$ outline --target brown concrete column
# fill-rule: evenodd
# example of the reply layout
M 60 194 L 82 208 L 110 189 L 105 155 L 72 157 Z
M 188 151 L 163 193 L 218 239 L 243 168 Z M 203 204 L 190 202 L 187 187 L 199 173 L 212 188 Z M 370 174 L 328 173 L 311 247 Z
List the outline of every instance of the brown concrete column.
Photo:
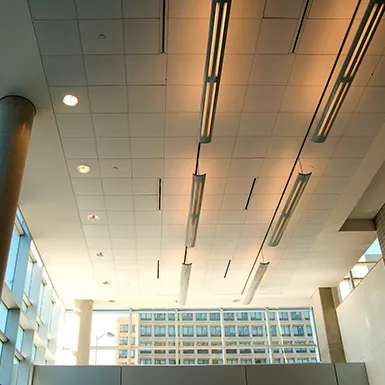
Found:
M 92 317 L 93 305 L 93 300 L 75 300 L 75 306 L 74 313 L 79 319 L 79 327 L 77 348 L 76 359 L 76 365 L 89 365 L 90 344 L 91 338 Z
M 36 113 L 36 109 L 32 103 L 26 99 L 18 96 L 7 96 L 0 99 L 0 298 L 1 296 L 7 263 L 9 250 L 18 202 L 29 144 L 31 133 L 33 120 Z

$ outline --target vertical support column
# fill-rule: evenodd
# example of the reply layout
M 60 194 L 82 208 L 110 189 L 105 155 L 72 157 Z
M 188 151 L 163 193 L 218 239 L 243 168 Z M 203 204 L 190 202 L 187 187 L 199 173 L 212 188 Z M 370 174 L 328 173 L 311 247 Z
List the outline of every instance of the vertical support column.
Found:
M 385 205 L 384 205 L 377 214 L 375 218 L 373 220 L 377 234 L 380 246 L 384 260 L 385 262 Z
M 313 311 L 316 328 L 313 332 L 317 332 L 318 345 L 320 357 L 322 363 L 341 363 L 346 362 L 340 331 L 335 305 L 333 297 L 333 292 L 332 288 L 319 288 L 313 295 L 312 299 L 313 301 Z
M 2 291 L 10 245 L 17 207 L 29 144 L 33 120 L 36 110 L 32 103 L 22 97 L 14 96 L 6 96 L 0 100 L 0 219 L 0 298 Z
M 132 308 L 130 308 L 129 311 L 129 320 L 128 341 L 129 345 L 128 354 L 128 364 L 132 364 L 132 342 L 132 328 L 133 324 L 132 319 L 133 314 L 132 312 Z M 136 359 L 137 355 L 135 352 L 135 357 Z
M 76 365 L 89 365 L 90 344 L 91 336 L 92 315 L 93 307 L 93 300 L 75 300 L 75 306 L 74 313 L 79 319 L 79 325 L 78 340 L 76 358 Z
M 270 313 L 269 308 L 266 308 L 265 311 L 265 321 L 267 332 L 268 341 L 269 347 L 269 356 L 270 362 L 272 365 L 273 361 L 273 352 L 272 341 L 271 328 L 269 314 Z
M 34 330 L 27 330 L 24 332 L 23 345 L 23 349 L 22 353 L 25 359 L 20 362 L 19 372 L 18 379 L 18 384 L 27 384 L 30 376 L 31 371 L 32 349 L 34 334 Z
M 179 358 L 179 314 L 178 309 L 175 309 L 175 353 L 176 365 L 180 365 Z
M 220 316 L 221 334 L 222 352 L 222 356 L 223 364 L 226 364 L 226 349 L 225 336 L 224 317 L 224 312 L 222 307 L 220 310 Z

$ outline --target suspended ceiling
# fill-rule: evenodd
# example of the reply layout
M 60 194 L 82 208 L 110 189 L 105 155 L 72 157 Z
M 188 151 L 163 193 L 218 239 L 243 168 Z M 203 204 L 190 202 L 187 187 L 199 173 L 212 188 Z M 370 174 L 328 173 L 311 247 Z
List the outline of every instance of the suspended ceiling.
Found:
M 176 307 L 177 303 L 192 175 L 195 165 L 197 130 L 211 1 L 205 0 L 168 0 L 164 46 L 166 53 L 162 53 L 162 5 L 156 0 L 65 0 L 29 0 L 29 9 L 23 0 L 3 0 L 5 12 L 0 15 L 2 56 L 0 89 L 2 94 L 17 93 L 29 98 L 38 107 L 20 202 L 21 208 L 59 294 L 69 305 L 74 298 L 92 298 L 97 306 Z M 196 247 L 188 251 L 188 260 L 193 263 L 187 306 L 238 306 L 242 289 L 273 214 L 347 29 L 357 1 L 313 0 L 295 52 L 291 53 L 304 5 L 302 0 L 233 0 L 218 106 L 212 143 L 202 146 L 199 172 L 208 174 Z M 384 160 L 385 128 L 385 26 L 383 20 L 326 143 L 318 144 L 307 141 L 300 160 L 304 172 L 312 172 L 312 178 L 279 246 L 275 248 L 264 247 L 264 259 L 272 263 L 251 305 L 305 305 L 317 287 L 336 285 L 357 260 L 375 236 L 374 232 L 338 233 Z M 80 98 L 77 107 L 66 107 L 61 100 L 66 93 Z M 75 168 L 80 164 L 87 164 L 93 169 L 88 175 L 79 174 Z M 162 209 L 158 210 L 158 178 L 162 181 Z M 248 210 L 244 209 L 254 177 L 256 182 Z M 101 219 L 95 223 L 86 219 L 89 214 L 97 214 Z M 100 251 L 106 255 L 102 260 L 95 255 Z M 226 279 L 224 275 L 230 259 L 231 263 Z

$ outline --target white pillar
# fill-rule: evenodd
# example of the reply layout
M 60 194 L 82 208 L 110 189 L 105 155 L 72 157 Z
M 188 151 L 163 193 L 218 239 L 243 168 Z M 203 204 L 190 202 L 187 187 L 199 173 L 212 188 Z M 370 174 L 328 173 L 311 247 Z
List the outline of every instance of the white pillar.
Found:
M 74 313 L 79 319 L 79 327 L 77 348 L 76 357 L 76 365 L 89 365 L 90 344 L 91 340 L 92 311 L 93 311 L 93 300 L 75 300 L 75 306 Z

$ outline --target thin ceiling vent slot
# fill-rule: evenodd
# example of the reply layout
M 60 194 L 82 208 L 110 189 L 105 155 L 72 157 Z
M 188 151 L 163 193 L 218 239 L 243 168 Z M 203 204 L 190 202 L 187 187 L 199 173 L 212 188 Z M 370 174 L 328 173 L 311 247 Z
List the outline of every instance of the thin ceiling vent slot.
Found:
M 160 262 L 158 259 L 157 264 L 157 279 L 161 278 L 160 277 Z
M 226 278 L 231 264 L 231 259 L 229 259 L 228 262 L 227 266 L 225 271 L 224 278 Z
M 254 178 L 251 186 L 247 200 L 245 207 L 245 210 L 248 210 L 249 204 L 252 196 L 256 181 L 256 178 Z
M 305 0 L 305 2 L 297 27 L 297 29 L 291 52 L 292 53 L 296 53 L 303 33 L 310 10 L 312 4 L 312 0 Z
M 164 53 L 163 54 L 167 52 L 167 33 L 168 25 L 167 21 L 168 17 L 168 0 L 164 0 L 161 2 L 160 17 L 160 27 L 161 31 L 160 32 L 160 53 Z
M 162 180 L 163 179 L 159 178 L 158 183 L 158 211 L 162 210 Z

